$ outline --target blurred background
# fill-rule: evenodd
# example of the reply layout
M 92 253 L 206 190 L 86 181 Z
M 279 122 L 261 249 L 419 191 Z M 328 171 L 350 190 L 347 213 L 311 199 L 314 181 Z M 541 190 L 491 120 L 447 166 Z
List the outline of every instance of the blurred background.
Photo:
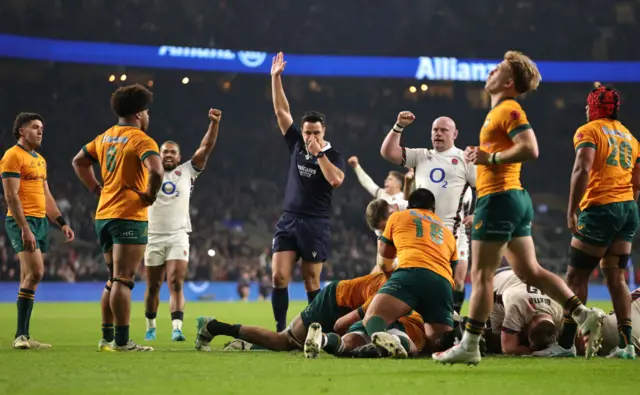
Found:
M 92 224 L 96 201 L 75 177 L 70 161 L 83 145 L 117 121 L 109 107 L 109 96 L 118 86 L 137 82 L 151 88 L 155 95 L 149 132 L 159 144 L 170 138 L 181 144 L 184 161 L 194 153 L 208 125 L 207 112 L 212 106 L 224 111 L 218 142 L 193 192 L 191 210 L 193 227 L 189 281 L 269 282 L 271 236 L 281 211 L 289 155 L 273 114 L 268 73 L 240 73 L 130 67 L 113 58 L 108 65 L 53 62 L 43 53 L 33 54 L 41 60 L 22 60 L 9 56 L 0 58 L 0 152 L 15 144 L 10 125 L 19 111 L 41 112 L 46 121 L 42 153 L 48 162 L 49 186 L 76 233 L 77 241 L 63 245 L 58 229 L 51 227 L 52 249 L 45 262 L 45 280 L 63 282 L 104 281 L 107 276 Z M 3 0 L 0 4 L 0 33 L 33 37 L 157 46 L 164 45 L 258 51 L 308 54 L 407 57 L 434 56 L 467 59 L 500 59 L 507 49 L 518 49 L 538 60 L 615 62 L 640 60 L 635 44 L 639 37 L 640 0 L 578 1 L 495 0 L 491 2 L 418 0 L 387 2 L 379 0 L 323 1 L 177 0 Z M 430 147 L 430 122 L 441 114 L 452 117 L 459 127 L 458 147 L 475 144 L 490 103 L 481 82 L 418 81 L 413 78 L 359 78 L 292 76 L 284 72 L 284 84 L 295 120 L 308 110 L 317 110 L 327 114 L 327 140 L 346 157 L 357 155 L 362 166 L 381 186 L 388 170 L 398 170 L 379 155 L 380 145 L 401 110 L 412 110 L 418 119 L 404 134 L 404 146 Z M 546 82 L 522 102 L 542 147 L 539 161 L 524 166 L 523 184 L 531 192 L 537 212 L 533 229 L 538 256 L 543 265 L 557 272 L 565 272 L 570 235 L 566 228 L 565 214 L 573 156 L 572 135 L 585 120 L 584 105 L 594 81 L 572 83 Z M 335 192 L 332 222 L 332 254 L 323 271 L 323 279 L 344 279 L 368 272 L 375 263 L 375 238 L 364 222 L 365 206 L 371 199 L 348 167 L 344 185 Z M 622 93 L 621 121 L 632 131 L 640 125 L 640 101 L 633 81 L 612 84 Z M 0 234 L 0 281 L 19 281 L 19 263 L 2 230 Z M 638 250 L 634 250 L 632 262 L 639 262 Z M 0 214 L 4 217 L 7 208 L 2 200 Z M 585 64 L 573 64 L 576 74 Z M 601 281 L 597 271 L 592 281 Z

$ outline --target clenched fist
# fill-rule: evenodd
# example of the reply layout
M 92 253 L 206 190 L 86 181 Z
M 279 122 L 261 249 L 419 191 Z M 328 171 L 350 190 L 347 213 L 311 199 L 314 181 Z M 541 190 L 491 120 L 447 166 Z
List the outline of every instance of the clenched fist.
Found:
M 354 168 L 358 167 L 359 163 L 357 156 L 353 156 L 349 158 L 347 162 L 352 168 Z
M 406 127 L 410 125 L 415 119 L 416 118 L 414 114 L 412 112 L 408 111 L 403 111 L 398 114 L 398 115 L 396 123 L 400 126 L 402 127 Z

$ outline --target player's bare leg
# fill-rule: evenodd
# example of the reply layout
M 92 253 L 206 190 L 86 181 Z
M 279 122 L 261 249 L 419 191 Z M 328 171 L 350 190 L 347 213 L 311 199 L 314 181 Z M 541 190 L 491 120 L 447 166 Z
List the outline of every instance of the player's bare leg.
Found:
M 366 312 L 363 322 L 367 332 L 373 343 L 377 346 L 386 350 L 395 358 L 407 358 L 410 345 L 405 338 L 390 334 L 386 330 L 389 325 L 400 317 L 409 313 L 411 307 L 401 300 L 390 295 L 386 294 L 378 293 L 374 298 Z
M 52 345 L 40 343 L 30 338 L 30 319 L 33 309 L 36 289 L 43 276 L 44 272 L 43 256 L 39 248 L 32 252 L 23 251 L 18 253 L 20 263 L 21 277 L 20 288 L 18 293 L 17 308 L 18 312 L 17 321 L 17 328 L 13 347 L 17 349 L 46 348 L 50 348 Z
M 460 313 L 464 302 L 465 296 L 465 285 L 466 277 L 468 269 L 468 261 L 464 260 L 459 260 L 455 268 L 454 275 L 454 301 L 453 305 L 454 309 L 457 313 Z
M 287 323 L 287 314 L 289 302 L 288 284 L 291 280 L 292 270 L 297 258 L 296 251 L 280 251 L 273 254 L 272 267 L 272 274 L 273 288 L 271 301 L 276 325 L 276 330 L 279 332 L 285 330 Z
M 210 343 L 215 336 L 230 336 L 272 351 L 287 351 L 302 348 L 300 339 L 304 339 L 307 331 L 298 315 L 291 324 L 291 336 L 284 331 L 276 332 L 264 328 L 253 326 L 246 326 L 238 324 L 234 325 L 219 321 L 211 317 L 197 317 L 197 327 L 196 350 L 203 351 L 211 351 Z
M 166 262 L 167 276 L 167 281 L 170 293 L 170 308 L 172 324 L 172 341 L 185 341 L 186 339 L 182 332 L 182 326 L 184 318 L 184 313 L 185 301 L 183 289 L 188 267 L 188 262 L 184 260 L 170 260 Z
M 320 278 L 323 266 L 323 262 L 310 262 L 302 261 L 302 275 L 305 289 L 307 293 L 308 303 L 310 304 L 314 299 L 320 291 Z
M 146 288 L 144 297 L 145 309 L 146 327 L 145 340 L 150 341 L 156 340 L 156 320 L 157 312 L 160 300 L 160 291 L 165 278 L 166 268 L 165 264 L 157 266 L 145 266 L 146 274 Z
M 631 359 L 635 359 L 635 348 L 632 343 L 631 297 L 624 276 L 630 253 L 632 248 L 631 243 L 623 240 L 615 240 L 610 247 L 601 262 L 601 268 L 605 276 L 606 281 L 612 301 L 618 324 L 618 347 L 608 356 L 612 358 Z
M 433 354 L 434 360 L 444 363 L 461 363 L 476 364 L 480 362 L 481 356 L 479 347 L 480 337 L 482 335 L 485 323 L 489 316 L 493 303 L 493 279 L 495 271 L 499 266 L 507 243 L 501 241 L 491 242 L 472 240 L 472 261 L 471 276 L 472 290 L 469 305 L 469 312 L 464 334 L 461 342 L 445 351 Z
M 113 271 L 113 263 L 112 252 L 108 252 L 103 254 L 109 273 L 109 277 L 102 292 L 101 299 L 102 332 L 103 335 L 98 344 L 98 351 L 112 351 L 112 343 L 115 337 L 114 317 L 110 305 L 110 294 L 112 285 Z
M 581 301 L 560 277 L 541 267 L 537 261 L 535 253 L 535 247 L 531 236 L 514 238 L 510 241 L 506 252 L 506 256 L 515 274 L 528 285 L 535 287 L 559 303 L 563 305 L 565 309 L 578 324 L 578 328 L 584 334 L 589 336 L 585 356 L 589 358 L 597 353 L 601 337 L 602 321 L 606 315 L 599 309 L 590 309 L 583 305 Z
M 113 248 L 114 270 L 114 276 L 110 299 L 110 306 L 115 318 L 115 351 L 152 351 L 154 348 L 139 346 L 129 339 L 130 309 L 131 311 L 131 291 L 134 286 L 135 275 L 138 267 L 143 258 L 146 245 L 142 244 L 114 244 Z

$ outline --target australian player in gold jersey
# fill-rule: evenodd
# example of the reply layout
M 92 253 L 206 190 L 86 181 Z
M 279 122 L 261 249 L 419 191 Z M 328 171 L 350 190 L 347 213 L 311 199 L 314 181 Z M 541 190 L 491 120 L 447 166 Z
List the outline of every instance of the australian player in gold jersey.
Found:
M 587 123 L 579 128 L 574 135 L 574 144 L 576 155 L 572 174 L 567 219 L 568 227 L 572 231 L 571 256 L 567 274 L 567 283 L 579 298 L 586 301 L 588 294 L 588 283 L 590 275 L 599 263 L 605 276 L 617 319 L 619 335 L 618 345 L 610 354 L 611 358 L 635 359 L 635 349 L 632 342 L 631 297 L 625 281 L 624 274 L 632 248 L 632 241 L 640 222 L 636 200 L 640 182 L 639 143 L 624 125 L 617 120 L 620 106 L 620 95 L 615 89 L 598 85 L 587 97 Z M 575 339 L 578 326 L 571 316 L 565 314 L 563 327 L 558 343 L 533 355 L 559 357 L 576 357 Z
M 537 288 L 561 304 L 579 324 L 582 332 L 589 335 L 587 357 L 593 355 L 600 336 L 601 323 L 604 313 L 600 310 L 586 308 L 567 286 L 562 279 L 541 267 L 537 261 L 531 233 L 533 210 L 531 199 L 521 185 L 520 174 L 522 162 L 538 158 L 538 146 L 535 134 L 516 98 L 537 88 L 541 79 L 539 71 L 532 60 L 520 52 L 508 51 L 503 60 L 488 76 L 485 89 L 490 94 L 492 108 L 486 118 L 480 134 L 480 147 L 467 147 L 464 159 L 477 165 L 477 203 L 472 232 L 472 251 L 474 264 L 471 270 L 472 290 L 469 313 L 462 341 L 446 351 L 434 354 L 433 358 L 442 363 L 461 363 L 478 364 L 481 358 L 479 347 L 480 336 L 491 311 L 493 299 L 493 278 L 504 254 L 508 260 L 515 274 L 527 284 Z
M 102 296 L 103 337 L 99 344 L 99 350 L 130 351 L 152 351 L 151 347 L 140 346 L 129 339 L 129 327 L 131 296 L 136 271 L 143 259 L 148 237 L 148 220 L 147 209 L 156 199 L 164 174 L 157 143 L 146 134 L 149 123 L 148 105 L 152 100 L 153 94 L 141 85 L 137 84 L 119 88 L 111 97 L 111 107 L 119 118 L 118 123 L 84 146 L 74 159 L 73 164 L 76 173 L 84 185 L 100 197 L 95 218 L 96 232 L 111 275 Z M 99 164 L 104 185 L 100 185 L 93 170 L 93 163 Z
M 49 344 L 40 343 L 31 338 L 29 333 L 30 321 L 37 287 L 44 274 L 44 255 L 48 250 L 48 218 L 60 226 L 68 242 L 74 240 L 74 233 L 66 223 L 48 187 L 46 160 L 36 151 L 41 146 L 44 129 L 44 119 L 37 113 L 20 113 L 14 122 L 13 131 L 17 144 L 7 150 L 1 160 L 0 167 L 5 198 L 8 205 L 8 211 L 5 223 L 6 234 L 19 258 L 21 271 L 21 279 L 17 302 L 18 318 L 17 329 L 13 345 L 15 349 L 51 348 Z

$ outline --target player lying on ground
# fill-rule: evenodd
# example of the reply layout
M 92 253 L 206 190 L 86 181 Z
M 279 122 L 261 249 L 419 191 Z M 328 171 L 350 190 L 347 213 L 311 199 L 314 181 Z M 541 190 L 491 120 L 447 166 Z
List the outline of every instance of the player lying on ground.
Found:
M 587 123 L 578 129 L 574 137 L 576 156 L 572 174 L 567 219 L 567 224 L 573 235 L 571 243 L 571 258 L 566 277 L 567 284 L 581 300 L 587 301 L 589 277 L 599 263 L 609 291 L 620 328 L 618 347 L 614 354 L 626 359 L 635 354 L 634 346 L 630 342 L 632 330 L 630 298 L 624 275 L 632 249 L 632 242 L 640 222 L 636 200 L 640 186 L 640 147 L 638 142 L 625 126 L 617 120 L 620 103 L 620 93 L 610 88 L 599 86 L 587 96 Z M 555 357 L 576 356 L 574 341 L 578 326 L 570 315 L 566 315 L 559 343 L 535 354 L 539 356 Z M 575 214 L 580 208 L 580 215 Z
M 494 304 L 490 316 L 491 332 L 487 341 L 488 345 L 498 345 L 497 349 L 490 349 L 490 351 L 514 355 L 529 355 L 534 351 L 542 350 L 555 342 L 558 332 L 562 326 L 563 308 L 556 302 L 536 289 L 523 283 L 510 268 L 499 269 L 494 278 Z
M 388 326 L 412 310 L 416 310 L 428 325 L 425 329 L 430 339 L 438 339 L 453 331 L 453 317 L 452 294 L 453 286 L 452 267 L 457 259 L 457 250 L 455 237 L 435 213 L 436 202 L 433 193 L 421 188 L 413 192 L 409 198 L 409 210 L 393 213 L 387 222 L 385 230 L 378 243 L 378 252 L 385 272 L 390 272 L 397 254 L 399 264 L 388 281 L 380 290 L 366 310 L 364 322 L 367 333 L 375 344 L 389 351 L 393 357 L 407 358 L 408 344 L 386 332 Z
M 464 159 L 464 152 L 455 146 L 458 131 L 454 120 L 448 117 L 439 117 L 433 121 L 431 129 L 432 149 L 420 148 L 406 148 L 400 145 L 401 136 L 405 129 L 415 121 L 414 113 L 403 111 L 398 115 L 396 123 L 385 139 L 381 147 L 381 155 L 392 163 L 415 169 L 415 182 L 417 188 L 425 188 L 434 193 L 437 204 L 436 213 L 453 233 L 456 238 L 459 257 L 458 263 L 454 271 L 454 309 L 460 312 L 465 296 L 464 282 L 467 274 L 469 246 L 465 224 L 470 225 L 473 219 L 469 216 L 473 211 L 473 195 L 471 189 L 476 187 L 476 169 L 474 164 L 466 163 Z
M 636 354 L 640 355 L 640 288 L 638 288 L 630 294 L 632 300 L 631 307 L 631 317 L 633 325 L 633 331 L 629 340 L 635 347 L 635 353 L 620 353 L 619 341 L 620 325 L 617 320 L 615 312 L 611 312 L 608 316 L 604 318 L 602 330 L 602 344 L 598 354 L 610 358 L 635 359 Z M 580 355 L 584 354 L 584 342 L 577 340 L 576 341 L 577 351 Z
M 41 147 L 44 129 L 44 119 L 37 113 L 19 113 L 13 124 L 13 134 L 18 143 L 5 152 L 0 163 L 0 169 L 5 199 L 8 205 L 5 226 L 6 234 L 20 262 L 20 286 L 17 299 L 17 328 L 12 347 L 18 349 L 51 348 L 50 344 L 41 343 L 30 337 L 30 320 L 33 309 L 37 287 L 44 274 L 44 257 L 49 245 L 48 239 L 49 219 L 61 227 L 67 242 L 73 241 L 74 233 L 66 223 L 48 187 L 46 160 L 36 151 Z
M 363 305 L 387 280 L 387 276 L 383 273 L 375 273 L 349 280 L 334 281 L 325 286 L 309 305 L 297 316 L 293 320 L 285 330 L 277 332 L 259 327 L 225 323 L 209 317 L 197 317 L 197 324 L 198 333 L 195 348 L 201 351 L 211 351 L 209 344 L 214 337 L 221 335 L 233 337 L 273 351 L 285 351 L 304 348 L 303 343 L 311 324 L 318 323 L 324 328 L 333 328 L 339 318 Z
M 222 112 L 217 109 L 210 109 L 208 113 L 210 123 L 200 145 L 189 161 L 181 164 L 180 146 L 171 140 L 162 144 L 160 155 L 165 173 L 161 189 L 157 199 L 149 209 L 149 242 L 146 249 L 144 260 L 147 276 L 145 298 L 145 314 L 147 326 L 144 340 L 156 340 L 156 325 L 155 320 L 159 303 L 161 286 L 166 276 L 170 294 L 169 302 L 172 325 L 172 341 L 185 341 L 182 329 L 185 301 L 183 287 L 187 273 L 190 247 L 189 242 L 189 235 L 191 231 L 190 210 L 190 197 L 196 180 L 204 169 L 210 154 L 216 143 Z
M 507 51 L 503 60 L 488 76 L 485 89 L 490 95 L 492 107 L 484 122 L 480 134 L 480 146 L 466 148 L 464 161 L 477 165 L 477 200 L 472 233 L 472 267 L 471 271 L 472 291 L 464 334 L 461 342 L 444 352 L 433 354 L 434 359 L 443 363 L 457 363 L 478 364 L 481 359 L 479 342 L 493 305 L 493 277 L 504 255 L 519 278 L 528 284 L 537 288 L 563 305 L 589 337 L 588 356 L 594 354 L 600 337 L 601 321 L 604 314 L 600 309 L 588 309 L 559 277 L 540 266 L 537 260 L 531 232 L 533 209 L 529 194 L 523 189 L 520 179 L 522 163 L 537 159 L 539 152 L 536 136 L 521 106 L 515 99 L 519 96 L 536 89 L 541 79 L 537 66 L 530 58 L 516 51 Z

